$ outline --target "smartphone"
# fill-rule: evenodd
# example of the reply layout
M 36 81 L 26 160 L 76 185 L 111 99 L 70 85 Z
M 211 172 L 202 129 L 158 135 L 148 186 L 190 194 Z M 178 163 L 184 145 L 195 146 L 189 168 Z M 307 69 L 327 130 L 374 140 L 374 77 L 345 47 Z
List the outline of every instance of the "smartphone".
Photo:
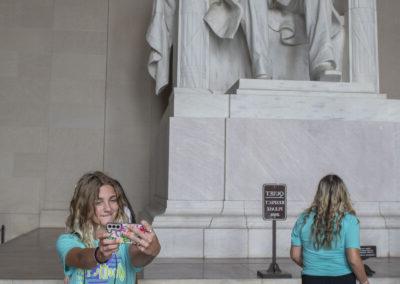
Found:
M 141 224 L 136 224 L 116 223 L 108 223 L 106 226 L 107 232 L 111 235 L 107 238 L 113 240 L 118 240 L 119 243 L 131 243 L 132 241 L 123 234 L 129 231 L 128 226 L 129 225 L 133 225 L 137 227 L 140 231 L 145 232 L 147 232 L 146 231 L 145 227 Z

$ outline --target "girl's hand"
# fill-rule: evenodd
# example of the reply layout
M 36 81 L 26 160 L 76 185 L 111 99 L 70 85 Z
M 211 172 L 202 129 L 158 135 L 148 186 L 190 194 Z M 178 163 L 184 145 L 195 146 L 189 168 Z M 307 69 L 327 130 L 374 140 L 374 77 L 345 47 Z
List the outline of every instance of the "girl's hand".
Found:
M 141 252 L 149 256 L 153 256 L 153 257 L 157 256 L 160 251 L 160 244 L 156 235 L 152 227 L 144 220 L 140 222 L 145 227 L 145 232 L 141 231 L 137 226 L 133 225 L 128 225 L 129 231 L 126 235 L 128 238 L 132 240 L 132 245 L 136 246 Z
M 111 258 L 112 254 L 116 252 L 118 250 L 119 244 L 117 240 L 112 240 L 107 238 L 111 235 L 110 234 L 106 232 L 100 232 L 97 237 L 98 237 L 99 241 L 99 250 L 98 248 L 96 257 L 101 261 L 104 262 Z

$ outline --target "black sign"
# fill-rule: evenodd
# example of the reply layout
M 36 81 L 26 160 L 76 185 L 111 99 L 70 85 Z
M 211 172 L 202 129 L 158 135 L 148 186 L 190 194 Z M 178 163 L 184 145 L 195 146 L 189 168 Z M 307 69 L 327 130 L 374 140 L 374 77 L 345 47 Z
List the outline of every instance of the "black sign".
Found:
M 376 246 L 361 246 L 360 249 L 360 254 L 361 258 L 366 259 L 366 258 L 375 257 L 377 256 L 377 251 Z
M 263 216 L 264 220 L 286 220 L 286 184 L 263 184 Z

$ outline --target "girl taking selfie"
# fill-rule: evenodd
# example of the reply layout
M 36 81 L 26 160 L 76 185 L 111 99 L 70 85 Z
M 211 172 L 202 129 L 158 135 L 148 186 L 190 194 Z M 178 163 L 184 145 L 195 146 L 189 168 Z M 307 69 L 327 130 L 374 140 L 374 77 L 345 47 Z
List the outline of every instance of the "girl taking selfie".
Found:
M 117 239 L 112 239 L 106 229 L 108 223 L 129 223 L 129 215 L 133 214 L 129 203 L 119 182 L 101 172 L 92 172 L 82 176 L 77 183 L 73 197 L 70 203 L 70 213 L 66 222 L 67 233 L 60 236 L 57 241 L 56 247 L 64 269 L 64 274 L 70 283 L 135 283 L 136 273 L 144 266 L 151 262 L 160 252 L 160 245 L 156 235 L 150 225 L 144 221 L 140 222 L 143 226 L 142 230 L 133 224 L 127 225 L 128 231 L 123 235 L 132 243 L 122 243 Z

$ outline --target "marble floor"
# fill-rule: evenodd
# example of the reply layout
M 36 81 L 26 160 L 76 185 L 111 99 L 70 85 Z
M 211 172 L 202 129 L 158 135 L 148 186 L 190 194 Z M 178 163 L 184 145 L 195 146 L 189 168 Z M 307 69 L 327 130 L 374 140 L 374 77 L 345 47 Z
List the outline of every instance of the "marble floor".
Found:
M 258 270 L 267 270 L 272 259 L 158 259 L 144 269 L 143 276 L 144 279 L 256 279 Z M 400 258 L 380 258 L 378 259 L 367 259 L 364 263 L 370 266 L 375 272 L 374 277 L 379 278 L 400 278 Z M 280 258 L 277 262 L 281 270 L 292 275 L 292 278 L 300 278 L 301 271 L 289 258 Z
M 53 280 L 62 280 L 63 274 L 55 248 L 56 237 L 64 231 L 61 229 L 51 229 L 41 228 L 0 245 L 0 284 L 2 279 Z M 145 280 L 170 279 L 257 279 L 257 271 L 267 269 L 272 259 L 161 259 L 161 257 L 145 268 L 143 272 L 139 277 Z M 398 278 L 400 281 L 400 258 L 376 258 L 372 259 L 368 259 L 364 262 L 377 272 L 373 278 Z M 282 270 L 291 274 L 293 278 L 300 278 L 300 270 L 290 259 L 284 258 L 280 258 L 277 262 Z

